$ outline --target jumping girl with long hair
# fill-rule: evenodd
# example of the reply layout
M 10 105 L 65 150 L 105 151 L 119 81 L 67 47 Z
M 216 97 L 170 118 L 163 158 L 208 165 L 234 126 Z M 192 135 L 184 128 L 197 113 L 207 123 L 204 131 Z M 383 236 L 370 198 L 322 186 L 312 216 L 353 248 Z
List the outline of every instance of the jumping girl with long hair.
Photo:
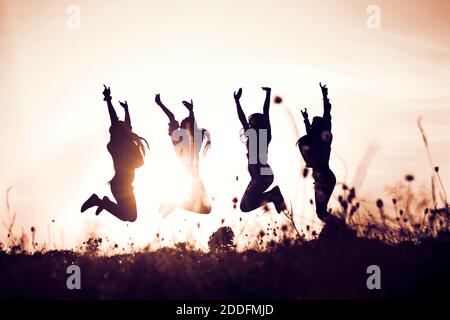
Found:
M 266 92 L 266 96 L 263 110 L 263 114 L 259 113 L 254 113 L 247 119 L 240 103 L 240 99 L 242 94 L 242 88 L 233 94 L 237 108 L 238 117 L 243 127 L 245 136 L 247 137 L 246 141 L 248 164 L 248 170 L 251 176 L 251 180 L 241 200 L 240 207 L 241 211 L 246 212 L 252 211 L 270 202 L 273 202 L 278 213 L 287 209 L 280 189 L 277 185 L 269 191 L 266 191 L 274 181 L 274 177 L 271 168 L 267 163 L 268 147 L 272 137 L 269 113 L 270 106 L 271 88 L 263 87 L 262 89 Z
M 125 121 L 120 121 L 117 116 L 111 101 L 112 100 L 110 88 L 104 87 L 104 99 L 107 103 L 111 124 L 109 131 L 110 133 L 110 139 L 107 148 L 112 157 L 114 166 L 115 174 L 110 183 L 112 193 L 117 203 L 113 202 L 106 195 L 101 199 L 94 193 L 82 206 L 81 213 L 92 207 L 97 207 L 96 216 L 104 209 L 122 221 L 134 222 L 137 218 L 137 214 L 136 201 L 132 185 L 135 174 L 135 170 L 144 164 L 145 149 L 150 147 L 145 139 L 133 133 L 127 102 L 119 102 L 124 109 L 125 113 Z
M 183 105 L 189 110 L 189 116 L 182 120 L 181 124 L 176 120 L 174 115 L 161 101 L 159 93 L 154 97 L 157 104 L 167 116 L 169 120 L 168 128 L 168 133 L 171 138 L 175 151 L 182 161 L 185 168 L 189 173 L 192 179 L 191 189 L 190 190 L 189 199 L 178 205 L 177 206 L 185 210 L 197 213 L 208 214 L 212 211 L 209 199 L 203 183 L 200 178 L 199 173 L 199 163 L 200 153 L 203 145 L 203 155 L 205 155 L 211 144 L 211 140 L 209 132 L 205 129 L 198 128 L 195 117 L 193 102 L 183 101 Z

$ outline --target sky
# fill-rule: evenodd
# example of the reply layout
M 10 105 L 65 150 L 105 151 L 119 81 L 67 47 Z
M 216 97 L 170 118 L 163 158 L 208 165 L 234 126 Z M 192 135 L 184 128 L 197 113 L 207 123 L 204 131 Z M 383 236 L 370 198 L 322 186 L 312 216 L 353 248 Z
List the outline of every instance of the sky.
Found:
M 38 241 L 70 249 L 92 234 L 107 236 L 114 242 L 144 244 L 159 234 L 173 242 L 187 239 L 204 248 L 210 233 L 222 224 L 222 219 L 235 230 L 255 229 L 274 219 L 282 223 L 283 217 L 257 212 L 245 214 L 233 210 L 231 198 L 241 196 L 249 179 L 246 169 L 245 147 L 240 141 L 233 91 L 243 87 L 242 105 L 247 115 L 262 110 L 264 94 L 260 86 L 270 86 L 283 100 L 283 104 L 272 104 L 271 112 L 273 139 L 269 149 L 269 162 L 275 171 L 275 178 L 288 202 L 293 203 L 298 223 L 302 225 L 317 220 L 306 203 L 312 195 L 312 181 L 300 178 L 300 156 L 294 142 L 304 133 L 299 109 L 307 106 L 311 117 L 322 112 L 319 80 L 327 84 L 332 105 L 334 142 L 330 165 L 340 182 L 353 183 L 359 165 L 368 151 L 372 160 L 357 193 L 369 199 L 386 196 L 386 189 L 410 173 L 416 176 L 416 184 L 429 184 L 430 168 L 416 121 L 420 115 L 430 143 L 434 163 L 439 166 L 445 187 L 450 185 L 450 165 L 448 151 L 450 144 L 450 3 L 444 0 L 346 1 L 203 1 L 110 1 L 2 0 L 0 4 L 0 148 L 0 194 L 12 187 L 10 197 L 11 210 L 17 214 L 15 232 L 36 227 Z M 128 101 L 135 132 L 149 139 L 151 149 L 144 166 L 136 172 L 135 188 L 139 211 L 136 223 L 126 224 L 105 213 L 97 217 L 92 212 L 80 213 L 78 208 L 90 194 L 111 195 L 106 183 L 113 175 L 112 161 L 107 150 L 109 120 L 102 94 L 103 83 L 111 87 L 113 101 L 120 115 L 119 99 Z M 171 108 L 180 120 L 187 115 L 181 100 L 193 98 L 199 126 L 207 128 L 212 134 L 212 149 L 201 165 L 202 176 L 209 193 L 215 199 L 213 212 L 207 217 L 178 211 L 165 218 L 158 213 L 160 202 L 182 197 L 187 183 L 167 136 L 167 120 L 154 103 L 155 93 L 160 93 L 164 103 Z M 374 4 L 380 13 L 380 29 L 370 28 L 370 6 Z M 4 196 L 0 200 L 0 221 L 9 221 Z M 74 28 L 74 7 L 79 9 L 79 28 Z M 298 131 L 292 126 L 292 113 Z

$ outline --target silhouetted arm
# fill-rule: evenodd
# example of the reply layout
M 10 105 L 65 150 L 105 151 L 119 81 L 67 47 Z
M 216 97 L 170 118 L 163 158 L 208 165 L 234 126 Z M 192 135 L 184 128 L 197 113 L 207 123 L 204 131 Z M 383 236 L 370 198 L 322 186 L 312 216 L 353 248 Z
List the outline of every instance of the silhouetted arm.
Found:
M 111 94 L 110 87 L 106 87 L 104 84 L 104 92 L 103 90 L 104 99 L 107 103 L 109 115 L 110 116 L 111 124 L 112 125 L 116 124 L 118 122 L 118 118 L 115 110 L 112 104 L 112 99 Z
M 193 104 L 193 101 L 192 98 L 190 102 L 186 101 L 184 101 L 182 102 L 184 106 L 188 109 L 189 113 L 189 117 L 193 119 L 195 119 Z
M 271 139 L 271 130 L 270 117 L 269 113 L 271 100 L 271 88 L 265 87 L 261 88 L 266 92 L 266 96 L 263 109 L 264 120 L 268 131 L 268 139 Z
M 170 121 L 171 122 L 175 121 L 175 117 L 173 113 L 166 107 L 162 104 L 160 106 L 163 111 L 166 115 Z
M 311 131 L 311 125 L 307 111 L 306 107 L 303 112 L 303 110 L 301 110 L 301 111 L 303 118 L 307 134 L 309 134 Z
M 193 123 L 194 123 L 195 129 L 198 129 L 196 124 L 194 110 L 193 101 L 192 98 L 190 102 L 186 101 L 182 101 L 183 105 L 188 109 L 189 113 L 189 118 L 192 119 Z
M 242 94 L 242 90 L 241 88 L 236 92 L 235 91 L 234 96 L 237 109 L 238 117 L 244 129 L 245 130 L 249 129 L 249 125 L 247 119 L 243 110 L 240 103 L 240 98 Z
M 155 101 L 162 110 L 166 115 L 169 119 L 170 122 L 172 122 L 176 121 L 175 118 L 174 114 L 161 102 L 160 98 L 160 94 L 157 94 L 155 97 Z
M 310 119 L 306 119 L 304 120 L 305 128 L 308 135 L 311 131 L 311 124 L 309 120 Z
M 324 125 L 325 129 L 331 130 L 331 104 L 328 97 L 328 88 L 320 83 L 323 99 L 323 106 L 324 110 L 323 117 Z
M 189 118 L 191 118 L 194 125 L 194 131 L 195 133 L 199 129 L 196 122 L 194 111 L 193 101 L 192 98 L 190 102 L 186 101 L 184 101 L 182 102 L 184 106 L 188 109 L 189 113 Z
M 237 110 L 238 114 L 238 117 L 242 125 L 245 130 L 249 129 L 249 125 L 244 112 L 239 101 L 236 101 Z
M 123 102 L 120 102 L 119 100 L 120 105 L 124 108 L 125 114 L 125 122 L 129 129 L 132 129 L 131 120 L 128 107 L 127 101 Z
M 111 101 L 111 97 L 110 99 L 106 100 L 107 102 L 109 114 L 110 115 L 111 125 L 116 124 L 118 122 L 118 118 L 114 108 Z
M 173 132 L 179 128 L 179 124 L 176 120 L 174 114 L 161 102 L 160 98 L 160 94 L 157 94 L 155 97 L 155 101 L 158 105 L 163 111 L 165 113 L 169 120 L 169 135 L 172 135 Z

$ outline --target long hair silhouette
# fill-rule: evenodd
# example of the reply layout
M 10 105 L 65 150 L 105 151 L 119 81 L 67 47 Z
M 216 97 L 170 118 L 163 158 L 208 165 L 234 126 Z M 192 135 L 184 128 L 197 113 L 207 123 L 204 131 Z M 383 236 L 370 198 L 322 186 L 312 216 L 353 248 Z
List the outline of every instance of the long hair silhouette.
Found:
M 255 113 L 251 115 L 247 119 L 240 103 L 240 99 L 242 94 L 242 88 L 234 93 L 234 97 L 237 109 L 238 117 L 243 127 L 241 133 L 241 139 L 246 142 L 248 163 L 248 170 L 251 176 L 251 180 L 241 200 L 240 207 L 241 211 L 246 212 L 252 211 L 268 203 L 273 202 L 278 213 L 287 209 L 280 189 L 277 185 L 269 191 L 265 191 L 271 186 L 274 180 L 272 169 L 267 163 L 268 147 L 272 137 L 269 113 L 271 93 L 271 88 L 262 87 L 266 94 L 263 113 Z M 242 138 L 245 134 L 245 139 Z
M 198 127 L 195 117 L 193 101 L 182 101 L 183 105 L 188 109 L 189 115 L 181 121 L 181 124 L 176 120 L 174 115 L 161 101 L 160 94 L 155 95 L 155 101 L 169 119 L 168 129 L 168 133 L 171 138 L 175 151 L 179 158 L 183 160 L 183 164 L 185 168 L 191 176 L 192 182 L 189 195 L 189 199 L 175 206 L 188 211 L 204 214 L 211 213 L 211 205 L 205 188 L 199 174 L 199 166 L 200 152 L 203 147 L 203 156 L 205 156 L 211 145 L 211 136 L 208 130 Z M 161 209 L 169 214 L 175 207 L 167 204 L 166 208 Z
M 90 208 L 97 206 L 96 214 L 98 215 L 102 210 L 106 210 L 119 219 L 123 221 L 134 222 L 137 218 L 137 210 L 135 197 L 132 184 L 134 179 L 135 170 L 143 165 L 146 152 L 146 148 L 150 148 L 147 140 L 139 136 L 132 131 L 131 120 L 127 102 L 119 102 L 124 109 L 125 113 L 125 121 L 120 121 L 112 104 L 111 89 L 104 86 L 104 99 L 107 103 L 111 124 L 109 131 L 110 133 L 110 139 L 107 148 L 112 157 L 115 173 L 114 177 L 109 182 L 112 193 L 117 203 L 113 202 L 106 195 L 101 199 L 94 193 L 82 204 L 81 213 Z

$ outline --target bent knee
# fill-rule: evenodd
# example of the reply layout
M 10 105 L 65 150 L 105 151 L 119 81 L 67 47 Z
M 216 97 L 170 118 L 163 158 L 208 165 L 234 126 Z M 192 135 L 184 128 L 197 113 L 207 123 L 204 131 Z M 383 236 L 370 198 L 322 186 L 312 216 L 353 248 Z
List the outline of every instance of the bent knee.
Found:
M 210 206 L 204 206 L 202 209 L 201 213 L 206 214 L 210 214 L 212 210 L 212 207 Z
M 134 208 L 122 208 L 122 220 L 128 222 L 135 222 L 137 219 L 137 212 L 136 208 L 132 207 Z
M 130 222 L 135 222 L 137 219 L 137 210 L 134 206 L 133 208 L 129 209 L 128 214 L 127 221 Z
M 248 212 L 252 211 L 252 209 L 245 201 L 241 201 L 240 206 L 240 210 L 243 212 Z
M 211 204 L 207 203 L 205 204 L 203 204 L 203 211 L 206 215 L 207 214 L 211 213 L 212 209 L 212 208 Z

